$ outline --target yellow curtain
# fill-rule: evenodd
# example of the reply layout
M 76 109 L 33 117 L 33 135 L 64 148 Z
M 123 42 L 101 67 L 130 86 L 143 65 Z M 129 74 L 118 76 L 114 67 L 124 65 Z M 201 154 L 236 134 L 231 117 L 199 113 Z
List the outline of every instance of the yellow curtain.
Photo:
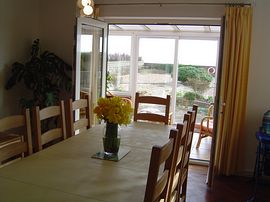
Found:
M 216 150 L 214 164 L 214 169 L 216 174 L 233 175 L 236 171 L 239 152 L 238 149 L 242 139 L 244 138 L 243 127 L 245 118 L 246 100 L 248 77 L 250 53 L 252 18 L 252 7 L 225 7 L 225 26 L 223 58 L 220 95 L 220 99 L 222 103 L 221 112 L 218 119 L 218 124 L 216 144 Z

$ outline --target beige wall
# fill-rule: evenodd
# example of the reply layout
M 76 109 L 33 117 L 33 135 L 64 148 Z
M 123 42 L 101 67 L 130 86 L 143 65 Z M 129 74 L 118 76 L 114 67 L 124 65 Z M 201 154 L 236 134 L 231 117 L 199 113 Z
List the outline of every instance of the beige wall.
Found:
M 7 78 L 10 74 L 10 66 L 14 61 L 24 62 L 28 57 L 30 52 L 29 45 L 31 45 L 33 37 L 36 37 L 36 33 L 37 21 L 36 17 L 37 9 L 37 4 L 36 0 L 23 0 L 25 1 L 17 0 L 1 0 L 0 7 L 0 110 L 0 117 L 9 114 L 14 114 L 19 112 L 20 110 L 18 103 L 20 98 L 26 93 L 19 85 L 12 89 L 8 91 L 4 89 L 5 82 L 7 81 Z
M 45 0 L 47 1 L 39 0 L 39 11 L 38 15 L 39 19 L 39 26 L 38 30 L 39 32 L 39 36 L 41 40 L 42 48 L 44 50 L 48 50 L 53 52 L 69 64 L 73 66 L 73 45 L 75 45 L 74 35 L 74 31 L 76 23 L 76 0 Z M 61 94 L 59 99 L 66 99 L 72 97 L 73 91 L 69 94 Z M 72 72 L 70 72 L 70 76 L 74 79 L 75 78 L 74 67 Z
M 52 51 L 62 58 L 68 63 L 72 65 L 73 59 L 73 33 L 76 16 L 76 1 L 72 0 L 48 0 L 44 1 L 40 0 L 1 0 L 0 5 L 0 25 L 1 29 L 0 34 L 0 111 L 0 118 L 7 115 L 20 113 L 19 100 L 21 97 L 25 97 L 27 93 L 22 84 L 16 86 L 10 90 L 5 90 L 4 87 L 6 81 L 10 74 L 11 64 L 16 61 L 24 63 L 29 57 L 32 41 L 37 38 L 40 38 L 41 47 L 42 51 L 47 50 Z
M 43 50 L 47 49 L 55 53 L 66 61 L 70 64 L 72 64 L 73 60 L 74 27 L 76 22 L 76 0 L 40 0 L 38 18 L 39 16 L 39 34 L 41 41 Z

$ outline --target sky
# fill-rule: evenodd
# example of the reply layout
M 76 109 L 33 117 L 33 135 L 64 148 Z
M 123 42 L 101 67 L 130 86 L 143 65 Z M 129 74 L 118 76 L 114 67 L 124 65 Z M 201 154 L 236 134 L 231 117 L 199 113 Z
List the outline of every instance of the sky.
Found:
M 188 40 L 180 39 L 179 43 L 178 64 L 193 65 L 216 66 L 217 60 L 218 45 L 218 41 L 210 40 Z M 174 54 L 175 44 L 174 39 L 160 38 L 140 38 L 139 43 L 139 55 L 143 60 L 146 63 L 174 64 Z M 124 53 L 130 55 L 131 49 L 131 36 L 109 36 L 109 42 L 108 50 L 109 54 L 117 53 L 122 54 Z M 81 41 L 81 48 L 82 52 L 90 52 L 92 48 L 91 46 L 92 42 L 91 43 L 92 37 L 89 35 L 82 35 Z
M 173 64 L 174 62 L 174 40 L 172 39 L 158 38 L 160 39 L 154 38 L 141 38 L 139 44 L 139 55 L 145 63 L 156 63 L 169 64 Z
M 195 65 L 212 66 L 216 66 L 217 62 L 218 45 L 218 41 L 208 40 L 180 40 L 179 45 L 179 63 L 182 64 L 191 64 Z

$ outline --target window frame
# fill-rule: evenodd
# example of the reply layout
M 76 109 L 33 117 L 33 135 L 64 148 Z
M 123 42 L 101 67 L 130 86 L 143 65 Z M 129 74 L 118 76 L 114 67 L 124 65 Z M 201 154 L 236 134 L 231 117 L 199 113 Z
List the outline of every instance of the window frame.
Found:
M 113 91 L 117 95 L 130 96 L 134 104 L 135 98 L 134 96 L 136 92 L 136 86 L 138 71 L 138 67 L 139 45 L 139 40 L 142 38 L 158 38 L 175 39 L 175 49 L 173 69 L 172 91 L 171 100 L 171 111 L 175 111 L 176 105 L 176 94 L 178 74 L 178 66 L 179 40 L 183 39 L 190 40 L 215 40 L 219 45 L 220 39 L 220 32 L 197 32 L 185 31 L 181 32 L 171 31 L 141 31 L 119 30 L 121 31 L 115 30 L 111 30 L 109 25 L 109 35 L 124 36 L 131 36 L 131 50 L 130 54 L 131 59 L 130 74 L 130 80 L 129 89 L 127 92 Z M 175 115 L 173 113 L 173 121 Z M 197 26 L 203 26 L 202 24 Z M 221 25 L 216 25 L 219 26 Z

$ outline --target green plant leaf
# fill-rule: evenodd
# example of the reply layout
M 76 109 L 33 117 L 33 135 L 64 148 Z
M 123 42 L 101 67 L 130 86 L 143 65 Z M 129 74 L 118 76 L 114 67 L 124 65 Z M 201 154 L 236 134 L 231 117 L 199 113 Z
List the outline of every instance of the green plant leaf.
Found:
M 11 75 L 5 85 L 5 89 L 10 89 L 22 80 L 26 88 L 32 91 L 32 98 L 28 99 L 22 98 L 20 102 L 21 106 L 38 105 L 42 108 L 43 107 L 57 104 L 59 101 L 59 95 L 61 91 L 71 91 L 71 79 L 68 73 L 68 71 L 72 70 L 72 67 L 54 53 L 46 51 L 40 54 L 40 43 L 39 39 L 35 39 L 33 43 L 31 49 L 31 55 L 30 59 L 23 64 L 16 61 L 12 66 Z
M 40 47 L 39 49 L 39 39 L 35 39 L 32 45 L 31 52 L 31 57 L 38 57 Z

